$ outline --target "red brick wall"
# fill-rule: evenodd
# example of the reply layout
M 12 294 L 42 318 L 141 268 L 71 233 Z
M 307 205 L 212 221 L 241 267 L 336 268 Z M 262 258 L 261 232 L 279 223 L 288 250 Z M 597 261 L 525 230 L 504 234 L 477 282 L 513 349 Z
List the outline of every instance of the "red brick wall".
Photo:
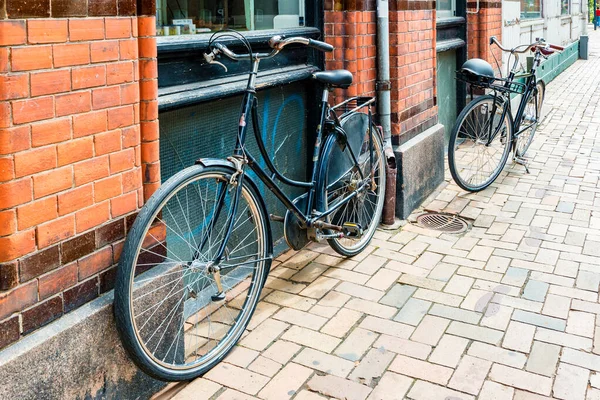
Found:
M 398 136 L 402 134 L 416 134 L 437 123 L 437 107 L 435 103 L 435 71 L 436 63 L 435 40 L 435 8 L 433 2 L 428 1 L 399 0 L 390 2 L 390 52 L 392 96 L 392 134 Z M 335 51 L 326 55 L 326 69 L 348 69 L 354 74 L 355 82 L 348 90 L 336 90 L 333 99 L 337 102 L 349 97 L 359 95 L 374 96 L 377 73 L 376 34 L 377 26 L 376 7 L 374 2 L 346 1 L 341 11 L 337 2 L 326 2 L 325 17 L 325 39 L 335 47 Z
M 154 35 L 154 17 L 102 17 L 0 20 L 0 185 L 0 344 L 1 348 L 111 289 L 117 262 L 126 232 L 144 199 L 143 182 L 148 196 L 159 183 L 158 158 L 156 46 Z
M 502 59 L 501 50 L 496 46 L 489 47 L 489 38 L 495 35 L 502 44 L 502 15 L 501 2 L 480 0 L 480 9 L 476 14 L 472 13 L 467 15 L 467 44 L 468 58 L 481 58 L 491 63 L 495 70 L 496 66 L 492 53 L 494 54 L 500 63 Z M 476 12 L 476 6 L 475 2 L 467 2 L 468 12 Z

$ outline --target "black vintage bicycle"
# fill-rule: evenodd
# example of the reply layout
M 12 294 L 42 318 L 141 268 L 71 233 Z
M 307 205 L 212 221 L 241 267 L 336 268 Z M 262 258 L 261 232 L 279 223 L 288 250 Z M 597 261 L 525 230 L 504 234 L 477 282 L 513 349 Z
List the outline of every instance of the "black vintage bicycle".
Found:
M 224 358 L 243 335 L 257 305 L 273 259 L 273 242 L 269 220 L 284 222 L 285 238 L 292 249 L 300 249 L 310 242 L 327 241 L 334 250 L 344 256 L 355 256 L 369 244 L 380 220 L 384 200 L 385 180 L 382 136 L 372 120 L 371 109 L 375 99 L 361 97 L 350 99 L 331 108 L 327 102 L 331 88 L 348 88 L 352 82 L 352 73 L 343 70 L 314 73 L 313 77 L 324 86 L 313 156 L 313 167 L 310 181 L 304 182 L 288 179 L 277 170 L 266 151 L 259 128 L 256 92 L 256 81 L 260 61 L 274 56 L 289 45 L 305 45 L 328 53 L 334 48 L 323 42 L 300 37 L 284 38 L 276 36 L 269 40 L 270 52 L 253 52 L 248 42 L 244 41 L 248 54 L 237 54 L 219 41 L 217 36 L 212 37 L 205 58 L 208 64 L 219 64 L 217 57 L 224 56 L 234 61 L 249 60 L 252 67 L 243 99 L 236 142 L 232 155 L 226 159 L 201 158 L 194 165 L 179 172 L 164 183 L 143 207 L 127 237 L 119 264 L 115 289 L 115 314 L 118 331 L 125 348 L 132 359 L 143 371 L 158 379 L 170 381 L 188 380 L 203 374 Z M 286 216 L 267 215 L 265 203 L 249 170 L 286 206 Z M 250 119 L 259 149 L 268 171 L 264 170 L 245 146 Z M 274 181 L 305 189 L 305 194 L 291 200 Z
M 504 48 L 494 36 L 490 40 L 490 46 L 494 44 L 514 58 L 514 63 L 507 78 L 495 77 L 492 65 L 481 59 L 472 59 L 465 62 L 456 76 L 470 85 L 472 98 L 474 88 L 489 92 L 472 100 L 459 115 L 451 132 L 448 149 L 448 156 L 450 171 L 454 180 L 461 189 L 473 192 L 481 191 L 493 183 L 502 171 L 512 149 L 514 153 L 514 161 L 527 169 L 527 163 L 524 157 L 532 141 L 538 125 L 540 121 L 545 88 L 544 83 L 536 78 L 536 71 L 543 59 L 553 54 L 555 50 L 565 50 L 561 46 L 546 44 L 543 39 L 537 39 L 534 43 L 518 46 L 512 49 Z M 518 74 L 519 55 L 530 51 L 534 53 L 533 62 L 527 72 Z M 515 95 L 522 95 L 515 115 L 511 106 L 511 98 Z

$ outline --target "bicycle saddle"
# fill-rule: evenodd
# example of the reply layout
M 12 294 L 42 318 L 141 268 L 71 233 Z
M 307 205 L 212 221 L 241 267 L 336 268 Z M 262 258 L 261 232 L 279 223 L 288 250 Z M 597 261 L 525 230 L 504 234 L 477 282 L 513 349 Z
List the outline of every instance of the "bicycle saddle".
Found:
M 487 61 L 478 58 L 474 58 L 467 61 L 462 65 L 461 70 L 463 73 L 472 74 L 484 78 L 494 78 L 494 72 L 492 67 Z
M 313 74 L 313 78 L 320 82 L 328 85 L 332 87 L 346 89 L 352 84 L 353 80 L 352 73 L 346 70 L 333 70 L 331 71 L 327 71 L 317 72 Z

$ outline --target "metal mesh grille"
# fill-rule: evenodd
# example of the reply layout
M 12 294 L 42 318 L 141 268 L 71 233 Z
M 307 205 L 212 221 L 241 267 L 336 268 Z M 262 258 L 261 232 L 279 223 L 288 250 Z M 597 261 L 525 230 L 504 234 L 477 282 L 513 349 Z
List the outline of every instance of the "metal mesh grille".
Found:
M 225 158 L 232 154 L 236 139 L 239 114 L 242 96 L 233 97 L 160 113 L 160 141 L 161 175 L 163 182 L 185 167 L 191 166 L 198 158 L 205 157 Z M 306 119 L 307 97 L 304 83 L 296 83 L 260 92 L 258 96 L 259 104 L 258 111 L 262 136 L 268 151 L 280 172 L 292 179 L 305 180 L 307 176 L 307 124 Z M 254 179 L 266 201 L 268 212 L 283 216 L 286 210 L 270 191 L 249 171 L 250 176 Z M 246 147 L 257 160 L 261 160 L 250 122 L 246 143 Z M 283 237 L 283 226 L 278 223 L 272 223 L 273 238 L 276 242 Z M 303 193 L 302 189 L 281 186 L 292 199 Z
M 460 233 L 465 232 L 468 228 L 468 224 L 461 218 L 455 215 L 436 213 L 426 213 L 417 217 L 417 223 L 420 227 L 432 230 L 441 231 L 447 233 Z

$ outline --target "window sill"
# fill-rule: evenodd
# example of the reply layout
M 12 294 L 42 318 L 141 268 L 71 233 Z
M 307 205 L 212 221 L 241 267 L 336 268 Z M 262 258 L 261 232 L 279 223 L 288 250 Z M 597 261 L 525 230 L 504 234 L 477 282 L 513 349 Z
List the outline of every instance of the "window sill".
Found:
M 544 23 L 544 19 L 542 18 L 523 18 L 522 17 L 520 26 L 525 27 L 539 25 L 543 25 Z

